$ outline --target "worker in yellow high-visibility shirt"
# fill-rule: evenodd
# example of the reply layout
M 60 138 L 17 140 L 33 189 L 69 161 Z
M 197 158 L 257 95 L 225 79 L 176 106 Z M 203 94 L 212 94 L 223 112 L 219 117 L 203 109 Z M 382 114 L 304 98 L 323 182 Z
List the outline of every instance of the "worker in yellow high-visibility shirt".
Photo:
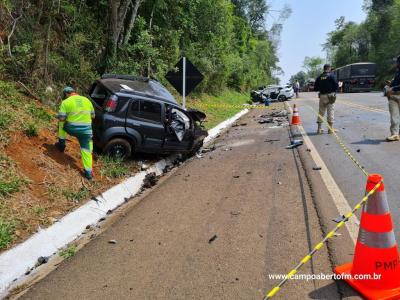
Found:
M 75 137 L 79 140 L 81 151 L 82 161 L 84 169 L 84 175 L 89 180 L 93 179 L 92 159 L 93 143 L 92 139 L 93 135 L 92 128 L 92 120 L 95 116 L 94 108 L 91 102 L 88 98 L 78 95 L 72 87 L 66 87 L 63 91 L 63 100 L 60 107 L 58 115 L 59 122 L 58 131 L 59 140 L 56 144 L 56 147 L 62 152 L 64 152 L 66 145 L 66 140 L 67 134 Z

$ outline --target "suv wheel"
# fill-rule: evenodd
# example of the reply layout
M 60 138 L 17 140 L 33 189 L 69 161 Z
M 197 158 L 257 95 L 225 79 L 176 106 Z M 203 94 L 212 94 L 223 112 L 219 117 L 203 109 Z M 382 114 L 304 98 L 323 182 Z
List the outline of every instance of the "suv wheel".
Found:
M 111 157 L 115 158 L 124 159 L 128 158 L 131 156 L 132 152 L 132 147 L 130 143 L 126 140 L 121 138 L 117 138 L 109 141 L 104 148 L 104 152 Z
M 277 98 L 279 99 L 277 100 L 281 102 L 286 101 L 287 98 L 285 97 L 287 96 L 281 95 Z

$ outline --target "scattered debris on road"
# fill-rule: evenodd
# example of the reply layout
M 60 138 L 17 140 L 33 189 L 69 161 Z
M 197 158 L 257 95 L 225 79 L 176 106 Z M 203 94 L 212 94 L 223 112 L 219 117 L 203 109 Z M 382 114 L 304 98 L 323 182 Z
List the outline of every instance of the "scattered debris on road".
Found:
M 215 145 L 213 145 L 207 148 L 203 148 L 199 151 L 200 153 L 201 154 L 202 154 L 214 151 L 216 149 Z
M 49 259 L 50 258 L 42 256 L 40 257 L 39 257 L 35 266 L 35 268 L 42 265 L 47 263 Z
M 150 166 L 150 164 L 143 162 L 139 162 L 140 167 L 142 171 L 143 171 L 147 170 Z
M 298 147 L 302 145 L 303 145 L 303 140 L 292 140 L 290 145 L 287 146 L 286 149 L 293 149 Z
M 268 142 L 273 143 L 274 142 L 278 142 L 281 140 L 277 139 L 268 139 L 263 142 Z
M 232 127 L 236 127 L 247 126 L 247 123 L 242 123 L 240 124 L 236 124 L 232 125 Z
M 145 188 L 150 188 L 156 185 L 158 181 L 158 179 L 155 172 L 151 172 L 145 176 L 145 178 L 143 182 L 142 188 L 147 189 Z
M 214 242 L 217 238 L 217 235 L 215 235 L 209 239 L 208 243 L 210 244 Z
M 341 216 L 340 216 L 332 220 L 333 221 L 336 223 L 339 223 L 343 221 L 344 219 L 345 221 L 345 216 L 343 215 Z
M 271 114 L 260 115 L 257 120 L 259 124 L 272 124 L 278 127 L 285 126 L 289 125 L 289 124 L 287 116 L 288 115 L 286 110 L 280 110 L 282 111 L 275 112 L 269 113 Z

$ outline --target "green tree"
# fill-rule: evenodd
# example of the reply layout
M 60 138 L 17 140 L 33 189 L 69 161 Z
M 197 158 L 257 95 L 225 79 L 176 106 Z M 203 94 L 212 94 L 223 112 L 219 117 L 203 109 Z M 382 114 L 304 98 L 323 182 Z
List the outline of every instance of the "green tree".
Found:
M 299 72 L 292 76 L 291 77 L 289 81 L 291 85 L 292 85 L 296 82 L 297 80 L 302 88 L 305 84 L 308 78 L 308 75 L 303 71 L 299 71 Z
M 310 78 L 315 78 L 321 73 L 324 62 L 324 61 L 322 58 L 318 57 L 305 57 L 303 64 L 303 68 L 305 68 L 307 73 L 307 76 Z

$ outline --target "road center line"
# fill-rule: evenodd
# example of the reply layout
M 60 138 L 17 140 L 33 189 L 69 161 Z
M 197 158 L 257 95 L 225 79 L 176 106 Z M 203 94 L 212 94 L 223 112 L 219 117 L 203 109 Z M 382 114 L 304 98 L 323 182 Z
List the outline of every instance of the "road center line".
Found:
M 354 103 L 347 101 L 341 100 L 339 100 L 336 102 L 342 104 L 355 108 L 372 112 L 385 113 L 385 114 L 389 112 L 388 111 L 377 108 L 370 107 Z

